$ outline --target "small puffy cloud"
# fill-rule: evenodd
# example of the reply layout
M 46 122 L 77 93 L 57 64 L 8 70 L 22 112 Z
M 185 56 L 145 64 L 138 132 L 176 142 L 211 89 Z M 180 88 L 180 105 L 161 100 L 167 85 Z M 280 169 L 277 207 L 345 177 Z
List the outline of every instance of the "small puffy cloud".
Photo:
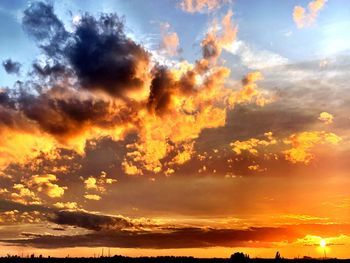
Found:
M 78 209 L 78 204 L 75 202 L 57 202 L 53 205 L 57 208 L 61 209 L 76 210 Z
M 84 181 L 85 187 L 87 189 L 96 189 L 97 187 L 96 183 L 97 181 L 94 177 L 90 177 Z
M 122 163 L 122 167 L 125 173 L 125 174 L 130 175 L 141 175 L 143 174 L 142 169 L 139 168 L 135 165 L 130 162 L 129 162 L 126 160 L 125 159 Z
M 18 202 L 24 204 L 40 204 L 41 202 L 40 198 L 36 195 L 36 193 L 23 184 L 19 183 L 17 183 L 13 185 L 13 190 L 10 194 L 10 199 L 13 201 Z
M 307 10 L 301 6 L 295 6 L 294 8 L 293 15 L 293 19 L 299 29 L 300 28 L 308 27 L 314 24 L 318 15 L 320 11 L 324 6 L 327 1 L 328 0 L 314 0 L 309 3 L 308 6 Z
M 258 90 L 258 86 L 256 82 L 263 79 L 264 78 L 261 72 L 259 71 L 255 71 L 247 74 L 242 80 L 242 87 L 240 91 L 236 93 L 232 93 L 227 99 L 227 102 L 229 106 L 233 107 L 237 103 L 249 103 L 253 102 L 259 106 L 263 106 L 273 101 L 273 98 L 268 96 L 268 94 L 259 89 Z
M 212 25 L 210 29 L 201 43 L 203 56 L 206 59 L 215 59 L 220 56 L 223 48 L 229 48 L 233 43 L 236 39 L 237 34 L 238 30 L 238 26 L 234 24 L 232 19 L 233 13 L 230 9 L 222 19 L 218 25 L 216 20 L 212 21 Z
M 85 199 L 98 201 L 101 200 L 101 196 L 94 194 L 85 194 L 84 197 Z
M 329 124 L 333 123 L 334 116 L 331 114 L 327 112 L 321 112 L 318 118 L 321 121 L 325 124 Z
M 58 181 L 58 180 L 56 176 L 52 174 L 41 174 L 37 175 L 34 175 L 24 181 L 25 186 L 21 184 L 18 184 L 14 186 L 21 191 L 25 191 L 25 193 L 29 194 L 31 193 L 27 191 L 34 191 L 38 192 L 43 193 L 49 197 L 52 198 L 58 198 L 63 196 L 65 191 L 68 187 L 62 187 L 55 183 Z
M 10 59 L 4 60 L 2 64 L 5 70 L 8 74 L 18 74 L 20 72 L 21 64 L 18 62 L 13 61 Z
M 84 180 L 84 185 L 86 190 L 94 190 L 98 192 L 102 193 L 106 191 L 106 186 L 114 183 L 118 181 L 116 179 L 108 178 L 106 173 L 105 172 L 101 172 L 100 176 L 95 178 L 96 177 L 91 176 Z
M 172 159 L 171 163 L 174 164 L 182 165 L 183 164 L 191 159 L 195 152 L 194 149 L 194 142 L 189 142 L 191 143 L 184 143 L 182 146 L 182 150 L 179 150 L 175 157 Z M 169 171 L 171 171 L 169 168 L 168 174 L 172 173 Z
M 238 155 L 240 155 L 245 151 L 253 155 L 257 155 L 258 153 L 258 147 L 262 146 L 263 147 L 273 145 L 277 143 L 277 141 L 273 136 L 272 132 L 268 132 L 263 135 L 267 138 L 266 139 L 262 139 L 252 138 L 249 139 L 244 141 L 240 141 L 238 140 L 229 144 L 232 148 L 232 151 L 236 153 Z M 256 170 L 260 167 L 252 167 L 248 169 L 255 170 Z M 253 169 L 256 168 L 258 168 L 257 169 Z
M 223 3 L 228 2 L 225 0 L 181 0 L 179 4 L 182 10 L 189 13 L 204 12 L 211 12 L 219 8 L 220 8 Z

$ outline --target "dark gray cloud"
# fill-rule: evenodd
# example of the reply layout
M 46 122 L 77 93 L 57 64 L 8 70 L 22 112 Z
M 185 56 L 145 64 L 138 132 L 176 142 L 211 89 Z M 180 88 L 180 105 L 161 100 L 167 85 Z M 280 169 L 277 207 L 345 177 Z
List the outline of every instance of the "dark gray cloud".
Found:
M 123 21 L 115 14 L 103 14 L 97 19 L 92 16 L 85 14 L 77 25 L 72 33 L 67 32 L 61 20 L 58 19 L 53 10 L 53 6 L 47 3 L 39 2 L 34 2 L 29 8 L 24 11 L 23 26 L 26 32 L 36 40 L 40 48 L 42 48 L 49 58 L 56 60 L 54 65 L 50 66 L 40 67 L 34 63 L 34 68 L 39 74 L 47 76 L 56 73 L 61 73 L 68 70 L 63 67 L 67 67 L 74 71 L 75 75 L 79 81 L 80 87 L 84 89 L 95 90 L 102 90 L 113 96 L 123 97 L 125 91 L 132 89 L 137 89 L 143 86 L 144 80 L 143 72 L 147 72 L 149 60 L 149 54 L 141 45 L 137 44 L 125 35 Z
M 41 205 L 27 205 L 11 201 L 2 199 L 0 199 L 0 212 L 4 212 L 8 211 L 17 210 L 21 212 L 30 212 L 32 211 L 49 212 L 53 210 L 49 208 Z
M 22 20 L 22 24 L 25 31 L 38 42 L 39 47 L 43 49 L 50 57 L 55 57 L 61 53 L 65 43 L 67 40 L 69 35 L 65 29 L 63 23 L 57 17 L 54 13 L 52 5 L 47 3 L 41 2 L 34 2 L 24 11 L 24 15 Z
M 95 100 L 92 98 L 82 100 L 78 98 L 64 98 L 56 97 L 51 93 L 43 93 L 38 96 L 26 93 L 22 93 L 18 99 L 19 104 L 19 108 L 27 118 L 36 121 L 43 130 L 51 134 L 60 136 L 75 133 L 87 123 L 91 121 L 95 122 L 95 123 L 100 121 L 102 125 L 103 120 L 109 116 L 108 109 L 109 103 L 102 100 Z M 63 95 L 68 92 L 64 88 L 56 87 L 55 92 Z
M 84 212 L 61 211 L 57 211 L 51 218 L 49 218 L 50 221 L 59 225 L 66 225 L 80 227 L 85 229 L 98 231 L 106 229 L 109 230 L 120 230 L 127 227 L 131 227 L 134 225 L 130 221 L 122 217 L 109 216 Z
M 104 14 L 98 19 L 88 15 L 83 16 L 76 29 L 71 41 L 65 50 L 65 55 L 70 62 L 78 77 L 83 88 L 90 89 L 100 89 L 114 96 L 122 96 L 125 90 L 136 89 L 142 87 L 144 80 L 141 72 L 148 68 L 149 55 L 142 47 L 130 39 L 126 37 L 123 31 L 123 24 L 117 15 L 113 14 L 109 15 Z
M 18 62 L 11 60 L 12 59 L 8 59 L 4 61 L 3 60 L 2 64 L 5 70 L 8 74 L 19 74 L 21 66 L 22 65 Z
M 27 205 L 11 201 L 0 199 L 0 212 L 3 212 L 16 210 L 20 212 L 20 213 L 38 211 L 42 213 L 42 215 L 46 216 L 46 220 L 52 223 L 62 226 L 71 226 L 83 228 L 88 230 L 101 231 L 114 231 L 121 230 L 125 228 L 130 228 L 136 226 L 128 219 L 121 216 L 112 216 L 100 214 L 88 213 L 90 212 L 76 211 L 60 210 L 56 208 L 52 207 L 48 207 L 41 205 Z

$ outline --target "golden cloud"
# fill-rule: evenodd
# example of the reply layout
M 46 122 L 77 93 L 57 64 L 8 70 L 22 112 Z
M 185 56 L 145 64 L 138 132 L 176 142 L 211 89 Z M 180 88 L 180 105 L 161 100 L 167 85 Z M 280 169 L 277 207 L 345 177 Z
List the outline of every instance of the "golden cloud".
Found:
M 318 118 L 321 121 L 325 124 L 329 124 L 333 123 L 334 116 L 331 114 L 327 112 L 321 112 Z
M 252 138 L 244 141 L 240 141 L 238 140 L 229 144 L 231 145 L 233 151 L 238 155 L 242 154 L 243 151 L 247 151 L 249 153 L 253 155 L 257 155 L 258 153 L 258 147 L 261 146 L 267 147 L 268 146 L 273 145 L 277 143 L 277 141 L 273 136 L 272 132 L 268 132 L 263 135 L 268 139 L 264 140 L 259 139 L 255 138 Z
M 96 177 L 90 176 L 86 179 L 84 181 L 84 185 L 86 190 L 90 191 L 93 190 L 102 193 L 106 191 L 106 186 L 114 183 L 118 181 L 116 179 L 108 178 L 106 173 L 103 171 L 102 171 L 99 177 Z
M 334 133 L 330 133 L 323 131 L 310 131 L 306 132 L 303 132 L 296 134 L 291 135 L 289 138 L 284 140 L 284 143 L 293 146 L 289 149 L 282 152 L 285 156 L 285 159 L 293 163 L 298 163 L 300 162 L 306 164 L 310 163 L 310 161 L 314 159 L 314 154 L 312 153 L 312 149 L 319 145 L 328 144 L 333 145 L 337 145 L 342 139 Z
M 29 187 L 36 190 L 36 191 L 45 193 L 48 197 L 53 198 L 58 198 L 63 196 L 65 191 L 68 187 L 62 187 L 54 183 L 58 180 L 56 176 L 52 174 L 42 174 L 40 175 L 34 175 L 26 182 Z
M 101 196 L 94 194 L 85 194 L 84 197 L 85 199 L 97 201 L 101 200 Z

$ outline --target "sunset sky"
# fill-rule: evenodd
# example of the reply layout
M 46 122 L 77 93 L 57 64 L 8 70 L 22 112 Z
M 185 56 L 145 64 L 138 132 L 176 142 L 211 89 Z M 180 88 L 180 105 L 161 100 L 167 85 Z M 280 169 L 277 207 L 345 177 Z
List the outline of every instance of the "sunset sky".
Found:
M 277 250 L 284 257 L 308 256 L 350 258 L 350 85 L 350 1 L 344 0 L 101 0 L 48 1 L 1 0 L 0 6 L 0 255 L 32 253 L 55 256 L 91 256 L 105 253 L 139 256 L 173 255 L 204 257 L 229 257 L 234 251 L 241 251 L 253 257 L 274 257 Z M 326 241 L 325 249 L 319 245 Z

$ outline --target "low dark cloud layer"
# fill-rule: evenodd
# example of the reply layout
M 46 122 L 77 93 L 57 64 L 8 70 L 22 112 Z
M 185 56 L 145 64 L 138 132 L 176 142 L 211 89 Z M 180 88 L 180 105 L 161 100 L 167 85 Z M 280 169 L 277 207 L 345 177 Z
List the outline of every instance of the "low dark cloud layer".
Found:
M 120 232 L 116 231 L 108 232 L 97 232 L 89 234 L 70 236 L 55 236 L 51 235 L 41 236 L 35 236 L 26 239 L 8 240 L 0 240 L 15 245 L 28 245 L 40 248 L 62 248 L 75 246 L 78 247 L 109 247 L 132 248 L 153 248 L 157 249 L 182 248 L 200 248 L 221 246 L 226 247 L 268 247 L 270 242 L 292 242 L 299 238 L 303 238 L 307 234 L 317 234 L 322 232 L 324 237 L 339 235 L 349 233 L 350 228 L 349 225 L 301 225 L 297 226 L 290 225 L 282 227 L 258 227 L 243 229 L 223 229 L 201 228 L 193 228 L 165 229 L 160 232 Z
M 41 213 L 45 217 L 48 222 L 54 223 L 61 226 L 72 226 L 95 231 L 119 231 L 126 228 L 131 228 L 137 226 L 128 219 L 121 216 L 112 216 L 100 214 L 81 211 L 76 211 L 62 210 L 52 207 L 48 207 L 41 205 L 26 205 L 19 203 L 2 199 L 0 199 L 0 212 L 6 212 L 17 211 L 17 213 L 33 212 L 36 211 Z
M 66 225 L 80 227 L 85 229 L 98 231 L 106 229 L 109 230 L 118 230 L 129 227 L 132 227 L 133 225 L 131 222 L 122 217 L 110 216 L 95 214 L 84 212 L 61 211 L 57 211 L 49 220 L 54 223 L 61 225 Z

